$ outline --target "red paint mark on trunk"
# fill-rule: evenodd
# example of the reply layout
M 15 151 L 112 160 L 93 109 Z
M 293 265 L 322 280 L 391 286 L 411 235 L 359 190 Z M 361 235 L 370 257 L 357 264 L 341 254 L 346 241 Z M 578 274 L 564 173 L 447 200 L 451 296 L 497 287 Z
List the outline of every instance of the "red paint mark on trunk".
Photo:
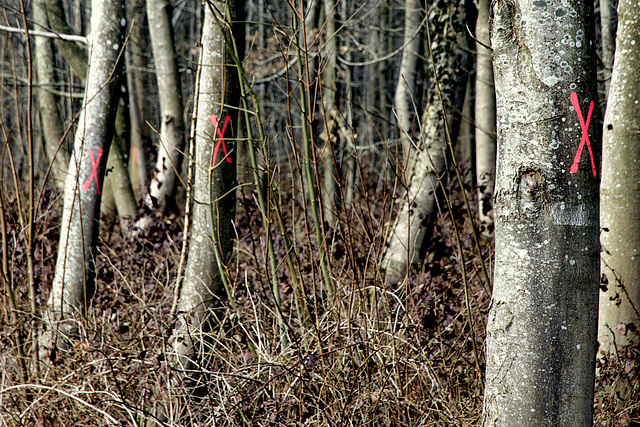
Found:
M 94 154 L 93 150 L 89 150 L 89 155 L 92 167 L 92 172 L 88 181 L 80 188 L 84 191 L 87 191 L 91 185 L 91 184 L 95 177 L 95 181 L 98 195 L 101 194 L 99 186 L 99 182 L 97 173 L 97 169 L 101 158 L 103 153 L 103 149 L 101 147 L 98 151 L 98 155 L 97 159 L 94 158 Z
M 216 128 L 216 130 L 218 137 L 218 141 L 215 148 L 212 160 L 212 164 L 211 167 L 215 167 L 217 155 L 221 145 L 222 145 L 224 153 L 225 154 L 227 163 L 231 163 L 232 161 L 230 157 L 228 157 L 228 153 L 226 145 L 224 141 L 224 134 L 226 130 L 227 126 L 230 121 L 230 117 L 231 116 L 227 115 L 221 130 L 218 121 L 216 115 L 211 115 L 210 118 L 211 121 Z
M 586 123 L 582 114 L 576 92 L 571 93 L 571 102 L 577 113 L 582 131 L 582 135 L 580 144 L 574 160 L 574 162 L 570 169 L 571 173 L 576 173 L 578 170 L 583 148 L 586 143 L 591 159 L 592 170 L 594 178 L 597 175 L 595 162 L 588 134 L 588 130 L 594 107 L 594 101 L 591 101 Z

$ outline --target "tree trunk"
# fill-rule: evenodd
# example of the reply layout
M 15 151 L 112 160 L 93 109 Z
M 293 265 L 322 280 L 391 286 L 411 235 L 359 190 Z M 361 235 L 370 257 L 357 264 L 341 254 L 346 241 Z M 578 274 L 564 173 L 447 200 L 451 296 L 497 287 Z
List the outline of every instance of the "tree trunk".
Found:
M 403 158 L 403 165 L 407 167 L 411 154 L 411 141 L 413 137 L 414 113 L 419 106 L 416 100 L 416 79 L 418 72 L 418 63 L 422 34 L 420 25 L 424 15 L 420 0 L 405 0 L 405 10 L 403 52 L 396 86 L 394 103 L 396 115 L 400 129 L 400 138 L 402 142 Z
M 230 15 L 218 16 L 222 26 L 226 22 L 233 22 L 233 35 L 229 31 L 224 37 L 210 6 L 206 6 L 202 38 L 202 50 L 199 92 L 198 96 L 195 147 L 196 168 L 193 195 L 194 201 L 192 226 L 188 261 L 177 307 L 178 319 L 173 350 L 175 355 L 174 366 L 178 370 L 172 384 L 180 384 L 196 364 L 195 359 L 202 360 L 196 353 L 203 340 L 203 333 L 209 329 L 214 310 L 223 307 L 227 296 L 219 268 L 224 268 L 233 251 L 235 210 L 235 191 L 236 159 L 234 147 L 238 114 L 239 88 L 237 73 L 227 50 L 233 48 L 224 41 L 233 36 L 243 53 L 244 30 L 242 14 L 245 8 L 241 0 L 236 0 L 229 3 L 215 2 L 217 11 L 230 10 Z M 220 263 L 215 262 L 220 257 Z
M 600 8 L 602 47 L 602 59 L 605 94 L 605 101 L 607 100 L 610 88 L 611 79 L 616 43 L 616 30 L 618 23 L 618 14 L 617 10 L 618 0 L 600 0 Z
M 322 95 L 324 127 L 322 135 L 325 142 L 320 155 L 324 167 L 322 179 L 322 195 L 323 219 L 329 226 L 334 227 L 337 221 L 338 199 L 339 168 L 337 164 L 337 157 L 339 156 L 340 138 L 338 130 L 338 116 L 339 112 L 337 107 L 339 86 L 337 61 L 339 50 L 338 36 L 336 32 L 336 25 L 337 5 L 335 0 L 323 0 L 325 18 L 324 29 L 325 41 L 322 51 L 322 67 L 323 71 L 321 75 L 322 89 Z
M 52 163 L 52 177 L 57 187 L 63 188 L 69 160 L 69 153 L 62 124 L 63 123 L 59 108 L 59 98 L 46 88 L 46 85 L 56 82 L 53 66 L 54 62 L 53 51 L 53 40 L 43 37 L 35 37 L 36 62 L 39 87 L 38 94 L 38 102 L 41 118 L 43 138 L 48 161 Z M 34 4 L 34 20 L 45 29 L 49 28 L 45 0 L 36 0 Z
M 144 103 L 144 95 L 145 83 L 141 69 L 147 66 L 144 56 L 145 49 L 148 45 L 143 28 L 145 13 L 145 0 L 133 0 L 128 3 L 127 8 L 128 19 L 131 25 L 130 41 L 127 45 L 126 54 L 127 85 L 129 98 L 129 109 L 130 132 L 129 173 L 136 200 L 142 200 L 146 192 L 149 175 L 147 160 L 147 147 L 149 139 Z
M 48 301 L 43 314 L 44 332 L 41 336 L 41 358 L 48 359 L 55 348 L 66 349 L 77 328 L 76 323 L 85 312 L 94 288 L 94 252 L 97 239 L 101 191 L 111 135 L 110 130 L 113 126 L 116 97 L 112 95 L 119 69 L 118 61 L 123 44 L 123 35 L 125 31 L 122 0 L 94 0 L 92 5 L 91 60 L 82 110 L 78 122 L 72 155 L 65 184 L 65 196 L 60 239 L 54 279 Z
M 614 341 L 619 346 L 639 342 L 634 330 L 627 330 L 627 326 L 632 323 L 638 326 L 640 303 L 640 196 L 640 121 L 640 52 L 637 43 L 640 32 L 640 4 L 628 0 L 621 0 L 618 9 L 619 17 L 616 52 L 604 125 L 603 161 L 600 206 L 601 212 L 602 271 L 606 292 L 600 293 L 600 314 L 598 338 L 602 352 L 615 353 Z
M 184 108 L 182 98 L 181 84 L 173 38 L 173 28 L 171 20 L 172 12 L 171 5 L 168 0 L 147 0 L 147 13 L 151 40 L 154 57 L 160 103 L 161 125 L 160 129 L 158 153 L 154 175 L 150 185 L 149 192 L 145 197 L 145 204 L 151 211 L 163 213 L 175 193 L 177 185 L 177 178 L 180 174 L 185 141 Z
M 468 74 L 462 71 L 466 69 L 468 53 L 458 48 L 467 42 L 445 37 L 441 34 L 463 34 L 461 29 L 455 27 L 464 20 L 464 11 L 461 5 L 453 2 L 443 6 L 447 9 L 438 10 L 436 14 L 450 17 L 443 21 L 430 22 L 432 41 L 438 52 L 451 52 L 451 54 L 434 56 L 437 61 L 429 66 L 435 67 L 443 97 L 443 106 L 438 94 L 438 87 L 433 83 L 427 97 L 427 106 L 422 116 L 422 129 L 408 169 L 408 186 L 406 192 L 398 199 L 399 211 L 387 242 L 387 246 L 382 265 L 389 283 L 396 283 L 404 279 L 409 265 L 417 261 L 419 252 L 428 228 L 437 212 L 436 192 L 447 170 L 447 160 L 449 150 L 443 114 L 444 107 L 452 143 L 455 143 L 460 126 L 460 114 L 464 101 L 464 95 Z
M 592 116 L 594 102 L 597 98 L 596 60 L 594 29 L 586 23 L 593 23 L 593 6 L 590 2 L 553 0 L 545 2 L 526 0 L 502 0 L 493 3 L 491 40 L 493 49 L 498 123 L 498 158 L 495 199 L 495 272 L 493 298 L 487 326 L 486 381 L 483 421 L 484 426 L 592 426 L 600 251 L 597 164 L 601 145 L 599 118 Z
M 493 68 L 490 50 L 476 42 L 477 58 L 476 81 L 475 116 L 476 129 L 475 133 L 476 155 L 476 170 L 478 194 L 478 216 L 480 223 L 480 228 L 483 233 L 492 234 L 493 224 L 493 197 L 495 181 L 496 141 L 496 110 Z M 489 0 L 479 0 L 476 30 L 477 39 L 485 44 L 489 45 Z

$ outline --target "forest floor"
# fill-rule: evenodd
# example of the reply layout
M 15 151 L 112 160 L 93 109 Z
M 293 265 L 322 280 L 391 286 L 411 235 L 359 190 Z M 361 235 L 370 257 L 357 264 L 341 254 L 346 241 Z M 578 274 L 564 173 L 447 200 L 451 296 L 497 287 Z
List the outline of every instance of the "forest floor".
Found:
M 187 391 L 193 384 L 167 391 L 165 384 L 172 372 L 166 361 L 176 320 L 171 313 L 183 241 L 184 211 L 155 220 L 146 234 L 133 235 L 129 222 L 103 216 L 96 260 L 97 284 L 85 319 L 79 321 L 81 335 L 71 352 L 53 355 L 53 364 L 25 379 L 18 363 L 17 338 L 29 343 L 31 313 L 26 259 L 17 203 L 5 200 L 9 266 L 20 320 L 12 323 L 6 289 L 2 289 L 0 411 L 1 425 L 65 426 L 140 425 L 155 412 L 154 405 L 162 405 L 195 425 L 278 425 L 471 426 L 480 424 L 482 408 L 482 372 L 484 368 L 484 334 L 491 287 L 484 277 L 482 263 L 491 276 L 492 251 L 490 239 L 481 238 L 481 261 L 461 196 L 453 196 L 452 203 L 465 259 L 466 281 L 461 273 L 451 214 L 443 211 L 434 223 L 421 264 L 414 267 L 402 285 L 386 286 L 379 270 L 385 226 L 391 211 L 390 196 L 372 191 L 362 195 L 356 206 L 340 215 L 339 224 L 325 235 L 336 294 L 332 301 L 322 289 L 315 238 L 303 207 L 293 199 L 281 203 L 284 220 L 296 247 L 295 270 L 280 266 L 279 275 L 287 342 L 283 342 L 266 270 L 265 233 L 253 195 L 239 193 L 236 251 L 229 265 L 235 309 L 228 305 L 217 328 L 210 332 L 199 377 L 197 398 Z M 627 348 L 611 359 L 600 361 L 595 400 L 596 426 L 640 425 L 638 348 Z M 34 269 L 38 308 L 43 306 L 54 272 L 61 207 L 61 196 L 51 191 L 43 198 L 37 222 Z M 272 230 L 280 260 L 285 260 L 281 232 Z M 293 287 L 301 285 L 308 317 Z M 461 192 L 450 187 L 449 195 Z M 293 270 L 298 281 L 290 279 Z

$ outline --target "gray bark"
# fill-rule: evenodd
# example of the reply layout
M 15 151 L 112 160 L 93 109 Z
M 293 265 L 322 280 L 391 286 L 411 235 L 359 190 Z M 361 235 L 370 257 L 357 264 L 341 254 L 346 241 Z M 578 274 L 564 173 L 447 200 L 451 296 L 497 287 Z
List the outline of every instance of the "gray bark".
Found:
M 126 59 L 127 81 L 129 100 L 130 142 L 129 173 L 136 200 L 142 200 L 146 191 L 148 180 L 147 152 L 146 147 L 149 138 L 146 123 L 146 117 L 143 99 L 145 85 L 141 70 L 147 65 L 144 56 L 144 50 L 147 45 L 143 30 L 145 11 L 145 0 L 131 0 L 127 6 L 128 19 L 131 24 L 130 37 L 126 49 Z
M 420 0 L 405 0 L 404 41 L 404 47 L 396 86 L 394 102 L 395 106 L 395 111 L 400 129 L 403 153 L 403 165 L 407 167 L 411 154 L 411 141 L 413 137 L 413 132 L 416 104 L 416 79 L 418 72 L 418 64 L 422 32 L 421 31 L 421 24 L 424 14 Z
M 173 38 L 173 29 L 171 19 L 171 3 L 167 0 L 147 0 L 147 14 L 156 72 L 160 100 L 161 120 L 158 153 L 154 175 L 150 185 L 149 192 L 145 197 L 145 204 L 150 210 L 160 213 L 164 212 L 170 199 L 174 196 L 181 169 L 182 158 L 185 145 L 185 137 L 184 110 L 182 98 L 181 84 Z
M 36 63 L 39 87 L 38 94 L 38 103 L 41 119 L 44 143 L 48 161 L 52 163 L 52 177 L 59 188 L 63 188 L 69 160 L 69 151 L 64 137 L 65 133 L 62 125 L 63 121 L 60 113 L 58 96 L 47 90 L 45 86 L 56 81 L 53 66 L 54 62 L 53 55 L 53 40 L 43 37 L 36 37 L 35 41 Z M 48 29 L 48 21 L 45 0 L 36 0 L 34 4 L 34 21 L 44 29 Z
M 67 62 L 76 74 L 84 81 L 86 77 L 88 64 L 87 53 L 83 46 L 74 42 L 60 40 L 56 39 L 56 43 Z M 45 0 L 49 23 L 53 31 L 60 34 L 75 34 L 67 22 L 61 0 Z
M 608 97 L 611 80 L 612 70 L 614 63 L 614 56 L 616 44 L 616 31 L 618 19 L 617 10 L 618 0 L 600 0 L 601 35 L 602 39 L 602 55 L 603 71 L 605 94 L 605 101 Z
M 100 202 L 104 171 L 109 150 L 109 130 L 112 126 L 114 106 L 112 94 L 118 72 L 117 61 L 122 48 L 126 22 L 123 17 L 123 3 L 119 0 L 94 0 L 92 7 L 92 32 L 90 36 L 90 64 L 84 101 L 74 141 L 74 151 L 72 155 L 65 184 L 65 196 L 60 239 L 54 279 L 49 297 L 43 314 L 44 332 L 41 336 L 41 358 L 46 361 L 54 347 L 65 349 L 76 330 L 76 321 L 86 312 L 88 301 L 94 290 L 94 251 L 97 239 Z
M 586 142 L 579 163 L 572 167 L 583 133 L 572 99 L 573 92 L 584 118 L 592 151 L 597 157 L 601 144 L 597 110 L 587 126 L 590 103 L 597 99 L 595 42 L 592 3 L 574 0 L 561 1 L 500 0 L 493 3 L 491 36 L 494 58 L 498 132 L 498 158 L 495 199 L 495 273 L 492 303 L 487 326 L 486 374 L 483 426 L 592 426 L 599 277 L 599 235 L 598 182 Z
M 640 302 L 640 168 L 638 162 L 640 155 L 640 50 L 637 44 L 640 32 L 640 4 L 627 0 L 621 0 L 618 7 L 619 18 L 615 59 L 604 124 L 603 161 L 600 206 L 601 212 L 602 271 L 607 280 L 603 284 L 608 290 L 600 293 L 600 314 L 598 338 L 602 352 L 615 353 L 614 341 L 618 346 L 639 342 L 636 334 L 627 330 L 627 325 L 631 323 L 638 325 Z
M 475 116 L 476 129 L 475 133 L 476 155 L 476 170 L 478 194 L 478 212 L 481 232 L 491 234 L 493 226 L 493 196 L 495 181 L 496 144 L 496 110 L 493 66 L 490 51 L 479 43 L 476 43 L 477 57 L 476 81 Z M 478 6 L 478 15 L 476 29 L 476 37 L 485 44 L 489 45 L 489 0 L 480 0 Z
M 233 226 L 235 215 L 235 185 L 236 163 L 234 144 L 238 113 L 239 90 L 237 73 L 227 52 L 231 47 L 227 45 L 210 7 L 205 7 L 205 16 L 202 37 L 202 52 L 195 141 L 195 171 L 193 195 L 194 199 L 192 227 L 187 265 L 177 307 L 178 319 L 174 333 L 175 337 L 173 348 L 173 365 L 180 372 L 172 383 L 178 385 L 196 364 L 194 357 L 204 338 L 202 334 L 208 330 L 215 310 L 223 307 L 227 296 L 215 258 L 220 256 L 223 267 L 231 256 L 235 236 Z M 238 19 L 241 23 L 242 2 L 237 0 L 228 5 L 232 16 L 218 16 L 219 20 L 228 21 Z M 233 23 L 233 35 L 242 50 L 243 26 Z M 220 137 L 227 116 L 231 117 L 223 134 L 228 153 L 226 158 Z M 223 2 L 216 2 L 217 10 L 224 11 L 227 4 Z M 212 114 L 216 116 L 218 123 L 217 129 L 211 121 Z
M 323 138 L 325 142 L 320 156 L 324 165 L 322 191 L 323 215 L 324 221 L 333 227 L 337 221 L 338 197 L 339 168 L 336 163 L 336 158 L 339 154 L 340 140 L 337 121 L 339 112 L 337 107 L 338 79 L 337 59 L 338 55 L 338 36 L 336 32 L 336 0 L 322 0 L 326 19 L 324 24 L 325 42 L 322 49 L 323 71 L 321 77 L 324 126 Z
M 444 21 L 439 21 L 432 30 L 432 45 L 437 47 L 437 52 L 452 52 L 446 55 L 433 54 L 436 59 L 435 67 L 443 97 L 441 106 L 437 85 L 432 85 L 427 96 L 427 105 L 421 119 L 421 132 L 412 153 L 407 171 L 408 179 L 406 192 L 398 200 L 398 213 L 387 241 L 387 247 L 382 264 L 388 283 L 396 283 L 404 279 L 409 265 L 416 262 L 428 228 L 437 212 L 436 192 L 447 170 L 449 151 L 443 114 L 444 107 L 452 143 L 456 141 L 460 125 L 460 113 L 463 105 L 468 73 L 459 71 L 465 69 L 468 61 L 468 52 L 459 48 L 467 42 L 448 37 L 443 37 L 442 34 L 456 34 L 456 23 L 464 22 L 464 11 L 461 4 L 452 2 L 446 5 L 447 9 L 438 10 L 438 14 L 446 14 L 450 17 Z

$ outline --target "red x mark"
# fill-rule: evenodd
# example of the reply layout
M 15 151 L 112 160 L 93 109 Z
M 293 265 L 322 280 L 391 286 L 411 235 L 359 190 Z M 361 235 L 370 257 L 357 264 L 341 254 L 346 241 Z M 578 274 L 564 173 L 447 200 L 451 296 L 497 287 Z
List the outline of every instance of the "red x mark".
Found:
M 224 135 L 227 126 L 230 120 L 230 116 L 228 115 L 226 116 L 225 121 L 221 130 L 219 124 L 215 115 L 211 115 L 210 118 L 211 121 L 216 128 L 217 133 L 219 138 L 215 148 L 212 160 L 212 167 L 215 167 L 217 154 L 221 144 L 222 145 L 226 159 L 227 163 L 231 163 L 232 161 L 228 154 L 226 145 L 224 141 Z
M 94 154 L 93 150 L 89 150 L 89 154 L 92 167 L 92 173 L 89 178 L 89 180 L 80 188 L 84 191 L 88 190 L 94 178 L 95 178 L 96 186 L 98 195 L 100 195 L 99 181 L 98 180 L 97 170 L 101 157 L 103 153 L 103 149 L 101 147 L 98 151 L 98 155 L 97 160 L 94 158 Z
M 591 158 L 592 171 L 595 178 L 596 174 L 596 168 L 593 154 L 588 134 L 588 130 L 594 106 L 594 101 L 591 101 L 587 118 L 586 125 L 583 117 L 576 92 L 571 93 L 571 102 L 575 109 L 579 119 L 582 130 L 582 135 L 580 144 L 574 160 L 574 162 L 570 169 L 571 173 L 576 173 L 578 170 L 582 151 L 585 143 L 585 141 Z

